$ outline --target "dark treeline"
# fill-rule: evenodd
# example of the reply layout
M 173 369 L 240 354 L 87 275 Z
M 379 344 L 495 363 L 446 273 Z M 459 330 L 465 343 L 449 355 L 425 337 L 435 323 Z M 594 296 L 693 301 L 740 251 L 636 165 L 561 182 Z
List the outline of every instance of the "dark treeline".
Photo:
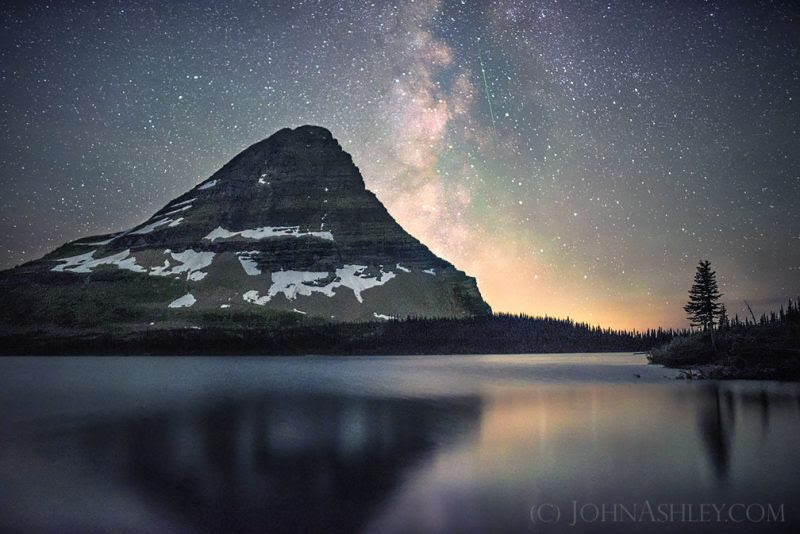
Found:
M 651 361 L 674 367 L 712 366 L 701 375 L 722 378 L 762 378 L 795 379 L 800 378 L 800 297 L 777 310 L 757 317 L 750 310 L 750 316 L 740 319 L 737 315 L 730 319 L 723 314 L 713 327 L 676 337 L 666 344 L 651 351 Z
M 643 332 L 608 329 L 564 319 L 505 314 L 488 316 L 454 319 L 410 319 L 363 323 L 302 322 L 292 325 L 267 323 L 259 328 L 218 325 L 195 329 L 158 329 L 124 332 L 53 336 L 42 332 L 0 339 L 3 354 L 253 354 L 276 355 L 313 354 L 447 354 L 645 351 L 668 342 L 677 335 L 687 333 L 655 328 Z
M 732 318 L 723 318 L 718 326 L 718 328 L 723 330 L 727 328 L 748 328 L 754 326 L 759 326 L 778 325 L 796 322 L 800 316 L 800 297 L 795 301 L 789 300 L 786 309 L 782 304 L 778 311 L 772 311 L 768 314 L 764 313 L 757 318 L 753 315 L 745 317 L 742 321 L 737 314 Z

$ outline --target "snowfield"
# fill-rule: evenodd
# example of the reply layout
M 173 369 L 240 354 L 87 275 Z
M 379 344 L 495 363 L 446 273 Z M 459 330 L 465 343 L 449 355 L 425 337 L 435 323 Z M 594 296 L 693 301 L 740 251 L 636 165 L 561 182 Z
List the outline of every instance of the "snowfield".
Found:
M 383 269 L 377 277 L 371 277 L 364 274 L 368 266 L 356 265 L 346 265 L 336 270 L 334 280 L 325 285 L 308 285 L 330 277 L 330 272 L 282 271 L 272 272 L 272 284 L 267 294 L 262 296 L 258 290 L 250 290 L 243 294 L 244 301 L 259 305 L 264 305 L 281 292 L 289 300 L 293 300 L 299 296 L 309 296 L 315 293 L 321 293 L 329 297 L 333 297 L 337 288 L 346 287 L 352 290 L 358 302 L 363 303 L 362 291 L 381 285 L 396 277 L 396 273 L 389 271 L 384 273 Z
M 187 279 L 195 281 L 203 279 L 207 273 L 199 272 L 200 270 L 210 266 L 215 256 L 215 252 L 197 252 L 192 249 L 188 249 L 182 252 L 176 253 L 165 249 L 165 254 L 169 253 L 171 258 L 179 264 L 173 266 L 167 258 L 162 266 L 155 267 L 150 270 L 149 274 L 153 276 L 172 276 L 187 273 Z
M 138 273 L 146 273 L 152 276 L 179 276 L 186 272 L 188 280 L 197 281 L 202 280 L 207 273 L 199 271 L 211 265 L 215 252 L 197 252 L 191 249 L 176 254 L 166 249 L 165 254 L 169 253 L 171 257 L 177 264 L 173 265 L 167 258 L 162 266 L 152 267 L 149 271 L 144 267 L 136 263 L 136 258 L 130 254 L 130 248 L 121 252 L 101 258 L 94 258 L 95 250 L 79 255 L 55 260 L 63 263 L 53 267 L 51 271 L 60 272 L 91 273 L 93 269 L 101 265 L 115 265 L 119 268 Z
M 230 231 L 219 226 L 203 238 L 212 242 L 218 239 L 224 240 L 239 236 L 248 239 L 258 240 L 276 237 L 300 237 L 309 236 L 332 241 L 334 240 L 332 233 L 327 231 L 311 232 L 301 232 L 298 226 L 289 226 L 285 227 L 264 227 L 234 231 Z
M 71 257 L 55 260 L 63 263 L 54 267 L 51 270 L 56 272 L 91 273 L 94 268 L 103 265 L 115 265 L 119 268 L 145 274 L 146 270 L 144 267 L 137 265 L 135 257 L 130 256 L 130 249 L 112 255 L 95 259 L 94 254 L 96 250 L 91 251 L 87 253 Z

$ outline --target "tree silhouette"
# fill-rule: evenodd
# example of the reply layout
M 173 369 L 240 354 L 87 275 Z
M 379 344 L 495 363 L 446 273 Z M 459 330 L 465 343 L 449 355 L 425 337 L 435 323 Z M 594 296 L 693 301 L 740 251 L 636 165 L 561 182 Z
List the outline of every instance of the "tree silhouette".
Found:
M 730 321 L 727 314 L 727 310 L 724 302 L 720 307 L 718 315 L 718 325 L 721 330 L 730 326 Z
M 713 337 L 713 330 L 716 318 L 720 311 L 719 297 L 723 296 L 719 292 L 715 273 L 710 266 L 710 262 L 706 260 L 699 262 L 692 287 L 689 292 L 690 298 L 684 308 L 692 326 L 701 328 L 705 331 L 711 331 Z

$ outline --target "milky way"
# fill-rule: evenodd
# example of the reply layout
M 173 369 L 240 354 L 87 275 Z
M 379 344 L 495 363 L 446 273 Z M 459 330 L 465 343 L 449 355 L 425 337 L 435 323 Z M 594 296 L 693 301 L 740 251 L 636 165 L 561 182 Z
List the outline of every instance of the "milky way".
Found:
M 741 315 L 745 298 L 760 312 L 800 293 L 800 56 L 800 9 L 796 3 L 496 1 L 306 2 L 61 1 L 2 3 L 0 44 L 0 268 L 36 258 L 67 240 L 126 228 L 144 220 L 171 199 L 200 182 L 244 148 L 281 128 L 313 123 L 327 127 L 353 157 L 368 185 L 408 231 L 476 279 L 493 309 L 573 318 L 614 327 L 685 326 L 682 305 L 698 259 L 710 259 L 717 272 L 728 309 Z

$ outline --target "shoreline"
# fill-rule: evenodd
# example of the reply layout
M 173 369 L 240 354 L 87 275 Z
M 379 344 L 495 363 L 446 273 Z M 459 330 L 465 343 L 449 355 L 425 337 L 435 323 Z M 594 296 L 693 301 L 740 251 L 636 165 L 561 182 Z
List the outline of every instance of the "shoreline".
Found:
M 717 364 L 700 364 L 684 368 L 674 368 L 680 371 L 675 380 L 769 380 L 783 382 L 796 382 L 800 381 L 797 377 L 791 377 L 783 376 L 779 368 L 737 368 L 732 366 Z

